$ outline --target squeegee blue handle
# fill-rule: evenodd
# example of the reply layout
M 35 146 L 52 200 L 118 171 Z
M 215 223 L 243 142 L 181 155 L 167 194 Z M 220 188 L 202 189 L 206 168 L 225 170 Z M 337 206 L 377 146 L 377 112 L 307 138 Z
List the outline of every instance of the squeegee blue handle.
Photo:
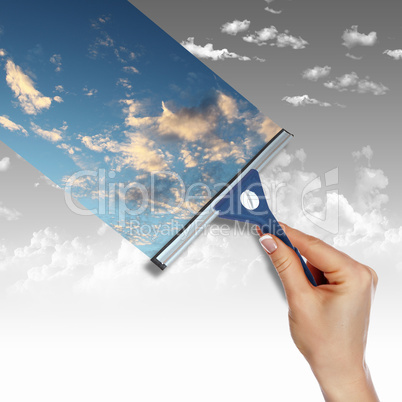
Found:
M 317 286 L 314 278 L 297 248 L 294 247 L 271 211 L 266 200 L 258 172 L 252 168 L 214 207 L 218 212 L 221 218 L 246 222 L 258 225 L 264 235 L 268 233 L 275 235 L 288 246 L 294 250 L 299 258 L 306 276 L 313 286 Z M 248 193 L 253 195 L 252 200 L 250 197 L 249 208 L 245 208 L 241 199 L 243 192 L 248 199 Z M 251 205 L 254 201 L 256 205 Z
M 313 286 L 317 286 L 314 278 L 307 266 L 298 249 L 292 245 L 292 244 L 282 228 L 270 210 L 266 217 L 262 216 L 259 224 L 258 224 L 263 234 L 267 234 L 268 233 L 272 234 L 278 238 L 282 241 L 289 247 L 293 249 L 299 258 L 304 271 L 307 277 Z

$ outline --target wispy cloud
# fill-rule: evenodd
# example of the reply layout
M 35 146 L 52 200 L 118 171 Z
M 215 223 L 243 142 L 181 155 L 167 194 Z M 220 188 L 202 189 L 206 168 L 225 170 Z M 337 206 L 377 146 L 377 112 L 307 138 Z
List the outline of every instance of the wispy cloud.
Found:
M 11 131 L 20 131 L 26 135 L 28 134 L 24 127 L 11 121 L 8 117 L 3 115 L 4 116 L 0 116 L 0 125 L 7 129 Z
M 126 64 L 136 58 L 136 54 L 124 46 L 119 45 L 119 43 L 112 38 L 106 30 L 102 30 L 107 23 L 112 19 L 108 16 L 106 17 L 101 17 L 96 20 L 92 21 L 91 27 L 98 32 L 96 39 L 92 43 L 89 47 L 89 56 L 93 58 L 104 57 L 109 53 L 113 53 L 117 60 L 122 64 Z
M 275 10 L 271 8 L 268 6 L 264 9 L 267 11 L 273 14 L 277 14 L 277 15 L 282 13 L 282 10 Z M 275 1 L 273 0 L 264 0 L 269 4 L 270 4 Z
M 56 184 L 46 176 L 42 175 L 39 178 L 40 181 L 34 183 L 34 187 L 36 188 L 43 184 L 43 183 L 48 186 L 52 187 L 56 189 L 61 190 L 61 187 Z
M 182 108 L 179 112 L 175 113 L 169 109 L 165 103 L 162 103 L 163 112 L 158 121 L 159 127 L 158 129 L 160 134 L 165 135 L 173 135 L 188 141 L 196 141 L 203 138 L 214 129 L 216 123 L 215 120 L 214 111 L 212 108 L 205 110 L 198 110 Z
M 231 52 L 227 49 L 214 49 L 212 43 L 209 43 L 204 46 L 196 45 L 194 42 L 194 37 L 189 37 L 186 41 L 182 41 L 181 44 L 184 47 L 196 57 L 217 60 L 232 59 L 236 59 L 244 61 L 252 60 L 246 56 L 241 56 L 233 52 Z
M 8 85 L 14 93 L 14 95 L 18 100 L 25 113 L 35 115 L 45 109 L 49 109 L 53 100 L 49 97 L 43 96 L 35 87 L 31 78 L 23 72 L 19 66 L 15 65 L 13 61 L 8 60 L 6 64 L 6 80 Z
M 0 57 L 3 57 L 7 55 L 7 51 L 6 53 L 5 49 L 0 49 Z
M 83 89 L 84 95 L 90 97 L 94 96 L 98 91 L 99 90 L 92 88 L 94 89 L 87 89 L 89 88 L 85 86 Z
M 271 46 L 275 46 L 279 48 L 290 47 L 296 50 L 300 49 L 304 49 L 309 43 L 302 38 L 290 35 L 287 29 L 284 33 L 279 33 L 275 25 L 270 27 L 264 28 L 252 34 L 243 37 L 243 40 L 250 43 L 254 43 L 259 46 L 268 45 L 268 41 L 276 40 L 270 43 Z
M 251 22 L 247 19 L 242 21 L 238 20 L 235 20 L 231 22 L 224 23 L 221 27 L 221 32 L 224 33 L 231 35 L 236 35 L 240 32 L 243 32 L 248 30 L 250 26 Z
M 10 159 L 9 157 L 5 157 L 1 159 L 0 160 L 0 172 L 4 172 L 8 170 L 10 166 Z
M 390 49 L 383 51 L 383 54 L 386 54 L 396 60 L 402 60 L 402 49 L 388 50 Z
M 255 56 L 254 55 L 253 59 L 260 62 L 265 62 L 266 60 L 266 59 Z
M 157 146 L 155 142 L 139 132 L 126 132 L 127 141 L 123 142 L 119 142 L 113 139 L 108 135 L 96 135 L 91 137 L 85 136 L 81 138 L 82 143 L 89 149 L 95 152 L 109 152 L 115 155 L 114 159 L 117 163 L 116 167 L 130 166 L 137 170 L 142 170 L 146 172 L 162 171 L 168 169 L 168 165 L 166 161 L 163 153 Z
M 345 75 L 338 77 L 333 81 L 324 82 L 324 86 L 331 89 L 335 89 L 341 92 L 347 91 L 356 92 L 363 94 L 367 93 L 371 93 L 375 95 L 384 95 L 390 89 L 381 83 L 377 83 L 370 81 L 368 76 L 364 79 L 360 79 L 358 75 L 354 72 Z
M 95 58 L 99 56 L 99 51 L 100 53 L 101 48 L 113 48 L 115 44 L 113 39 L 105 32 L 101 32 L 99 37 L 91 44 L 89 48 L 89 55 Z
M 123 69 L 124 72 L 129 73 L 137 73 L 137 74 L 139 73 L 138 69 L 132 66 L 124 66 Z
M 8 221 L 14 221 L 20 219 L 20 218 L 22 215 L 21 213 L 14 209 L 12 209 L 5 207 L 0 201 L 0 218 L 2 218 Z
M 74 155 L 76 152 L 81 151 L 81 148 L 74 146 L 69 145 L 65 143 L 60 143 L 62 144 L 57 145 L 57 148 L 65 150 L 69 155 Z
M 62 59 L 60 54 L 55 54 L 50 57 L 50 62 L 56 66 L 55 70 L 56 72 L 60 72 L 62 68 Z
M 347 57 L 354 60 L 362 60 L 363 57 L 361 55 L 360 57 L 349 53 L 346 53 L 346 57 Z
M 307 69 L 302 73 L 302 77 L 311 81 L 317 81 L 321 78 L 325 77 L 329 75 L 331 71 L 331 67 L 329 66 L 319 67 L 321 66 L 316 66 L 313 68 Z
M 357 160 L 363 157 L 365 157 L 367 160 L 370 167 L 370 163 L 373 156 L 373 152 L 372 148 L 368 145 L 366 146 L 364 146 L 361 150 L 352 152 L 352 154 L 353 158 Z
M 128 90 L 131 90 L 132 88 L 132 86 L 130 82 L 127 78 L 119 78 L 116 83 L 117 86 L 121 86 Z
M 195 155 L 188 150 L 187 149 L 183 149 L 180 151 L 181 155 L 180 160 L 182 160 L 186 168 L 187 167 L 188 168 L 197 167 L 198 163 L 198 162 L 196 159 Z M 201 155 L 198 152 L 197 156 Z
M 51 130 L 45 130 L 40 127 L 34 123 L 32 121 L 31 124 L 31 128 L 36 134 L 49 141 L 54 142 L 58 142 L 62 140 L 62 130 L 57 129 L 55 128 Z
M 221 92 L 218 94 L 217 105 L 221 112 L 225 117 L 230 124 L 235 120 L 239 118 L 239 112 L 237 103 L 234 98 L 233 98 Z
M 202 148 L 198 148 L 197 152 L 202 154 L 202 161 L 221 161 L 233 157 L 238 164 L 245 163 L 245 153 L 247 146 L 223 140 L 217 136 L 215 130 L 223 117 L 231 125 L 237 120 L 242 120 L 247 128 L 251 123 L 239 110 L 239 106 L 234 98 L 218 91 L 215 96 L 202 102 L 197 107 L 187 108 L 176 108 L 169 102 L 162 102 L 162 113 L 158 116 L 150 116 L 140 117 L 143 113 L 143 107 L 138 101 L 130 100 L 123 100 L 122 103 L 126 105 L 124 111 L 127 115 L 125 123 L 128 127 L 136 129 L 141 128 L 141 132 L 145 135 L 151 130 L 168 139 L 172 138 L 186 145 L 186 149 L 194 144 L 202 144 Z M 271 133 L 271 137 L 279 131 L 278 127 L 268 119 L 255 122 L 253 129 L 265 138 Z M 106 147 L 101 140 L 95 143 L 91 140 L 89 146 L 98 151 Z M 182 158 L 188 168 L 193 166 L 194 160 L 183 154 Z
M 331 104 L 327 102 L 323 102 L 313 98 L 311 98 L 307 95 L 303 95 L 301 96 L 295 96 L 291 97 L 289 96 L 285 96 L 282 100 L 287 102 L 296 107 L 300 106 L 315 105 L 322 107 L 329 107 L 333 106 Z
M 368 34 L 365 34 L 358 32 L 358 26 L 354 25 L 350 29 L 346 29 L 341 37 L 344 41 L 343 45 L 350 49 L 351 48 L 358 45 L 363 46 L 374 46 L 377 42 L 377 34 L 374 30 Z
M 65 92 L 64 87 L 61 85 L 56 85 L 55 87 L 55 91 L 62 93 Z
M 110 21 L 111 20 L 111 16 L 107 15 L 99 17 L 96 19 L 91 21 L 91 27 L 95 29 L 100 29 L 102 25 L 103 25 Z

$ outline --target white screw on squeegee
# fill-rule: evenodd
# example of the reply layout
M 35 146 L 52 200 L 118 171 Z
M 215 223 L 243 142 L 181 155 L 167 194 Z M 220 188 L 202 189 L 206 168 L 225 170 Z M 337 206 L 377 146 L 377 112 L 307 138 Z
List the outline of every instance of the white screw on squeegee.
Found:
M 255 210 L 259 205 L 259 198 L 254 192 L 247 190 L 241 194 L 240 199 L 242 205 L 249 210 Z

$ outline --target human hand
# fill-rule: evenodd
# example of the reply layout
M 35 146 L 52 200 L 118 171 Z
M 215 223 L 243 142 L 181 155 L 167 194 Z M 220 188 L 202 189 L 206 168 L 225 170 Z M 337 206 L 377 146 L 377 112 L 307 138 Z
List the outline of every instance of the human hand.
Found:
M 360 263 L 318 239 L 281 224 L 291 242 L 307 260 L 307 264 L 317 283 L 317 287 L 312 286 L 305 275 L 299 259 L 294 251 L 273 235 L 264 235 L 259 231 L 261 244 L 271 259 L 281 279 L 288 300 L 290 330 L 294 342 L 309 363 L 321 387 L 324 397 L 328 401 L 378 401 L 365 360 L 365 351 L 371 305 L 378 279 L 374 270 Z

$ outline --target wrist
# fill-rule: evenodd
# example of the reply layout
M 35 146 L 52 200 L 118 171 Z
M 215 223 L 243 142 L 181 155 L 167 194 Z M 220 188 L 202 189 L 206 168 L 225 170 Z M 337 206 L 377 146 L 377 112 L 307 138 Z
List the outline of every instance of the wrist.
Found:
M 332 373 L 328 370 L 316 369 L 312 369 L 319 383 L 324 397 L 327 402 L 349 401 L 360 402 L 378 402 L 379 400 L 373 385 L 368 367 L 364 364 L 355 367 L 345 366 L 336 373 Z

